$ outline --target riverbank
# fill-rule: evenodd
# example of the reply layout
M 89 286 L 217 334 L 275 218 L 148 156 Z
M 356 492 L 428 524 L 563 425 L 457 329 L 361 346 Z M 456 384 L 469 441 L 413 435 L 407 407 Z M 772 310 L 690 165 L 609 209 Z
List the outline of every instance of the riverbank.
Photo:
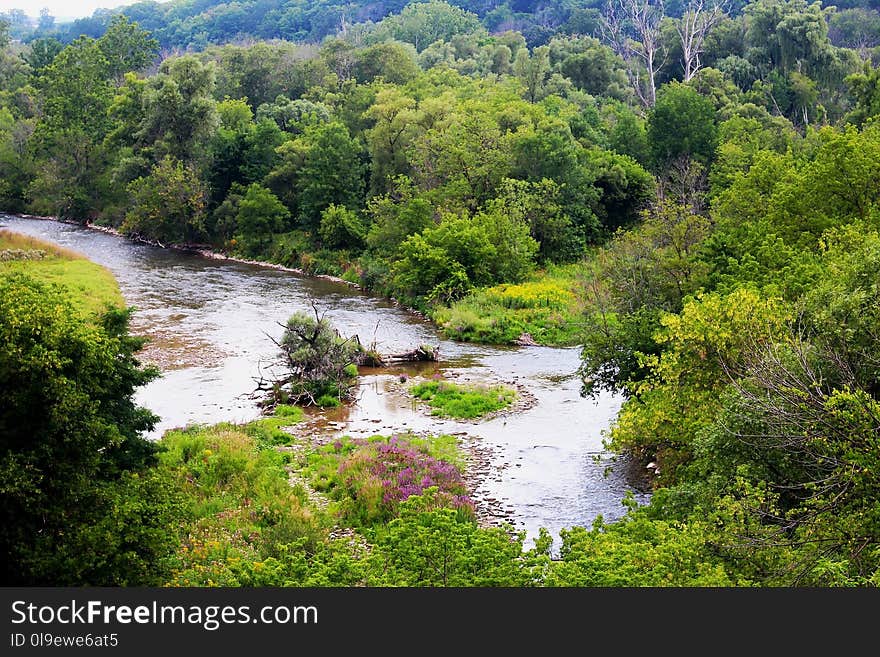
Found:
M 177 250 L 183 252 L 196 254 L 209 259 L 233 262 L 283 271 L 306 277 L 316 278 L 346 285 L 355 289 L 362 289 L 361 285 L 340 277 L 323 274 L 312 274 L 302 269 L 285 266 L 281 264 L 235 256 L 209 249 L 202 245 L 165 244 L 125 234 L 115 228 L 91 223 L 85 223 L 70 221 L 55 217 L 32 215 L 21 213 L 5 213 L 10 215 L 28 219 L 54 221 L 76 225 L 92 230 L 160 248 Z
M 581 263 L 539 269 L 527 280 L 519 284 L 506 284 L 474 289 L 461 299 L 449 305 L 439 305 L 426 312 L 403 303 L 394 297 L 383 297 L 396 306 L 417 317 L 431 321 L 444 336 L 452 340 L 488 345 L 567 347 L 577 345 L 580 337 L 580 317 L 583 311 L 580 294 L 585 268 Z M 275 270 L 343 285 L 365 293 L 372 293 L 362 284 L 339 276 L 310 272 L 302 268 L 216 251 L 204 245 L 166 244 L 125 234 L 114 228 L 91 223 L 84 224 L 54 217 L 15 213 L 7 213 L 17 217 L 67 223 L 157 247 L 195 254 L 211 260 L 232 262 Z
M 399 433 L 454 434 L 485 449 L 492 469 L 479 485 L 478 496 L 499 501 L 498 514 L 511 509 L 510 519 L 532 539 L 543 526 L 556 535 L 561 528 L 590 523 L 600 514 L 608 521 L 626 513 L 621 501 L 630 489 L 618 468 L 607 474 L 608 458 L 596 464 L 593 455 L 603 455 L 602 434 L 619 411 L 620 399 L 611 393 L 589 401 L 579 396 L 578 350 L 541 347 L 495 347 L 445 340 L 431 324 L 382 299 L 352 291 L 350 287 L 267 268 L 205 258 L 182 251 L 150 247 L 73 224 L 10 217 L 4 222 L 19 230 L 81 252 L 110 269 L 119 281 L 128 306 L 133 306 L 132 333 L 150 338 L 150 348 L 172 367 L 137 393 L 138 401 L 162 418 L 148 437 L 158 440 L 166 430 L 193 424 L 212 425 L 220 421 L 247 422 L 261 416 L 249 394 L 262 368 L 275 361 L 280 327 L 293 312 L 317 303 L 343 334 L 375 340 L 383 352 L 399 353 L 419 344 L 439 344 L 443 359 L 437 363 L 404 363 L 382 372 L 363 372 L 356 405 L 326 413 L 327 433 L 362 437 Z M 520 384 L 536 397 L 534 405 L 520 412 L 472 423 L 434 417 L 414 406 L 411 399 L 394 393 L 402 373 L 412 379 L 439 375 L 459 382 Z
M 123 308 L 124 302 L 119 286 L 109 270 L 89 260 L 82 254 L 39 239 L 0 227 L 0 274 L 22 273 L 45 282 L 59 285 L 67 290 L 77 307 L 81 308 L 86 316 L 94 319 L 100 316 L 108 307 Z

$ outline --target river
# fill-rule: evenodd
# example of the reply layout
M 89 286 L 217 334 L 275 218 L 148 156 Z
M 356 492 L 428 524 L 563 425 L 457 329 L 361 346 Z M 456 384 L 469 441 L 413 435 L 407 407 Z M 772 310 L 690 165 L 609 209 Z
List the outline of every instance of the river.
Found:
M 160 365 L 163 376 L 139 390 L 137 400 L 162 418 L 150 438 L 158 438 L 166 429 L 191 423 L 242 422 L 259 417 L 259 409 L 250 394 L 262 369 L 274 361 L 281 326 L 293 312 L 317 306 L 344 335 L 358 334 L 364 344 L 375 343 L 381 353 L 405 352 L 421 344 L 440 345 L 441 362 L 381 371 L 364 370 L 355 405 L 312 419 L 310 427 L 329 435 L 368 435 L 407 431 L 455 433 L 484 455 L 485 465 L 475 493 L 498 519 L 507 518 L 531 540 L 543 526 L 556 538 L 560 529 L 576 525 L 589 526 L 599 514 L 607 521 L 623 516 L 622 497 L 630 490 L 641 504 L 648 498 L 629 486 L 625 464 L 615 461 L 602 447 L 602 435 L 620 408 L 621 398 L 604 392 L 595 401 L 579 396 L 578 348 L 495 347 L 458 343 L 441 338 L 432 324 L 385 300 L 369 296 L 341 283 L 299 276 L 288 272 L 135 243 L 116 236 L 61 222 L 0 215 L 0 225 L 71 248 L 112 271 L 128 304 L 134 307 L 131 332 L 150 338 L 142 359 Z M 410 383 L 435 374 L 461 381 L 516 384 L 535 402 L 527 410 L 480 423 L 449 421 L 430 417 L 403 394 L 402 375 Z

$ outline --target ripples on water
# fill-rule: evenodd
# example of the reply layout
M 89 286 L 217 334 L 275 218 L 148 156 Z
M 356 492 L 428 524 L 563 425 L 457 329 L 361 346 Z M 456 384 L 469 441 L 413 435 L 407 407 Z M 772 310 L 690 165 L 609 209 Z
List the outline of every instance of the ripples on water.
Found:
M 478 493 L 496 499 L 513 514 L 515 524 L 533 538 L 543 526 L 555 536 L 562 527 L 591 524 L 599 513 L 608 521 L 624 514 L 621 499 L 629 489 L 622 468 L 613 465 L 602 445 L 602 433 L 616 416 L 621 399 L 605 393 L 593 401 L 579 396 L 578 350 L 537 347 L 504 348 L 465 344 L 442 339 L 431 324 L 386 302 L 333 282 L 300 277 L 287 272 L 147 246 L 61 222 L 0 216 L 0 225 L 66 246 L 107 267 L 116 277 L 126 301 L 135 308 L 130 329 L 151 340 L 141 357 L 162 367 L 163 376 L 140 390 L 136 399 L 162 417 L 152 437 L 157 439 L 166 429 L 191 423 L 242 422 L 258 417 L 259 411 L 250 395 L 262 367 L 273 361 L 276 349 L 269 336 L 279 339 L 282 325 L 295 310 L 310 310 L 313 301 L 344 335 L 358 334 L 365 345 L 375 341 L 381 353 L 403 352 L 421 344 L 439 345 L 443 362 L 420 368 L 422 374 L 440 373 L 460 380 L 499 381 L 525 386 L 538 402 L 528 411 L 478 424 L 443 421 L 425 416 L 391 384 L 398 377 L 379 372 L 362 377 L 357 406 L 342 410 L 332 430 L 357 436 L 410 430 L 469 434 L 493 449 L 492 472 L 483 482 Z

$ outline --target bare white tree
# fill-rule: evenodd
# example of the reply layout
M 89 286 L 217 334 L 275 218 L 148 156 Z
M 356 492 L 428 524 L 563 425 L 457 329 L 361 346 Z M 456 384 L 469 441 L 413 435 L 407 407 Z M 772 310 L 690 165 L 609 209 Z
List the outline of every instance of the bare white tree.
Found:
M 682 50 L 682 64 L 685 82 L 691 80 L 701 68 L 700 55 L 703 51 L 705 39 L 709 33 L 725 16 L 724 1 L 712 0 L 690 0 L 681 18 L 675 22 L 675 27 L 681 42 Z
M 656 74 L 666 61 L 667 51 L 661 37 L 660 25 L 663 18 L 663 4 L 661 0 L 652 3 L 651 0 L 609 0 L 600 23 L 601 36 L 626 63 L 630 82 L 636 94 L 645 107 L 653 107 L 656 100 Z M 632 31 L 634 38 L 630 37 L 628 29 Z

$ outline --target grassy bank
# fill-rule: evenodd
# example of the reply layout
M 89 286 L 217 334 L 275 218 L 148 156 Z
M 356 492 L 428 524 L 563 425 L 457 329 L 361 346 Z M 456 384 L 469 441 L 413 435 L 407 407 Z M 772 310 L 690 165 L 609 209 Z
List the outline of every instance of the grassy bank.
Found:
M 167 560 L 167 586 L 361 586 L 524 585 L 531 577 L 522 558 L 522 538 L 500 528 L 479 528 L 463 475 L 466 459 L 454 436 L 377 436 L 367 439 L 341 438 L 323 446 L 306 439 L 280 439 L 281 428 L 301 420 L 297 413 L 284 413 L 243 425 L 223 424 L 169 431 L 161 440 L 160 471 L 181 494 L 183 509 L 180 546 Z
M 535 273 L 531 279 L 519 284 L 504 284 L 476 290 L 451 305 L 437 308 L 431 313 L 431 317 L 447 338 L 463 341 L 494 344 L 515 344 L 527 334 L 534 343 L 547 346 L 573 346 L 579 341 L 583 305 L 577 292 L 583 265 L 573 264 L 562 266 L 553 266 Z
M 109 306 L 122 307 L 124 303 L 120 290 L 112 274 L 105 268 L 87 259 L 82 255 L 51 243 L 4 229 L 0 229 L 0 275 L 24 273 L 42 281 L 60 285 L 68 291 L 71 298 L 87 317 L 98 315 Z

